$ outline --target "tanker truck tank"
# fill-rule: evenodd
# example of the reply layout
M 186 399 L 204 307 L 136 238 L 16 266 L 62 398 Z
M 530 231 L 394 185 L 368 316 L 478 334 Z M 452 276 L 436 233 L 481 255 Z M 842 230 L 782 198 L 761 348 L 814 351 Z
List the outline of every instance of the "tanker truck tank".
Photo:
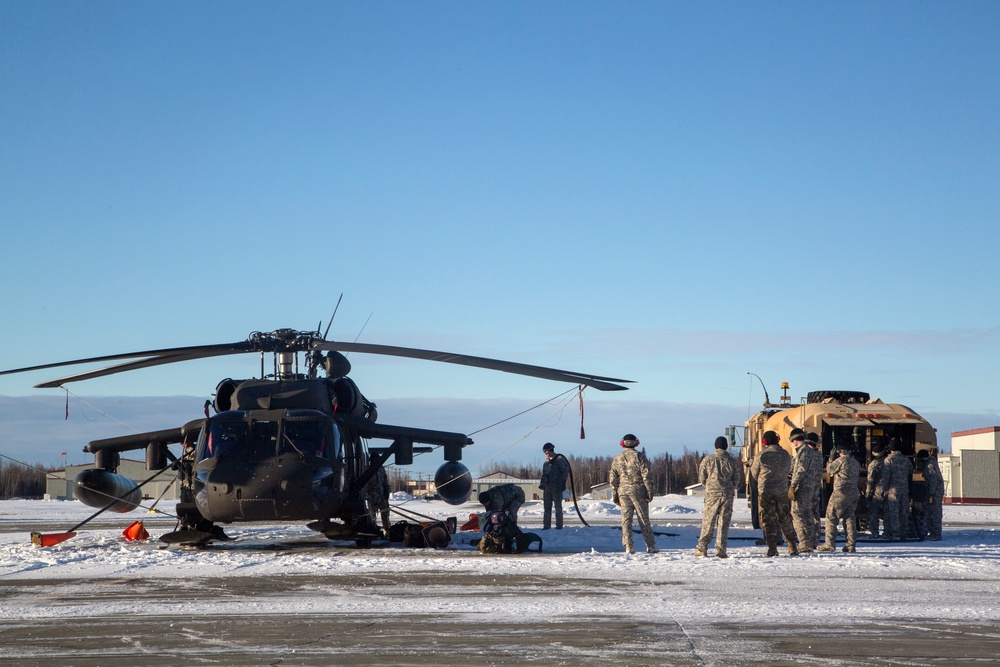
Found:
M 902 444 L 902 452 L 913 460 L 920 451 L 928 450 L 933 454 L 937 449 L 936 431 L 927 420 L 905 405 L 885 402 L 879 398 L 872 398 L 868 392 L 839 390 L 810 391 L 803 402 L 793 403 L 788 396 L 788 383 L 782 383 L 784 393 L 780 404 L 765 403 L 764 409 L 750 417 L 744 424 L 744 440 L 741 456 L 754 528 L 760 528 L 756 488 L 749 474 L 750 465 L 762 448 L 761 439 L 766 430 L 778 433 L 781 446 L 794 456 L 795 452 L 789 437 L 791 431 L 797 428 L 817 434 L 825 466 L 836 449 L 845 448 L 852 450 L 861 465 L 860 488 L 863 496 L 867 482 L 867 468 L 875 451 L 887 451 L 889 440 L 895 438 Z M 822 508 L 824 513 L 830 491 L 829 480 L 824 472 L 822 491 Z M 867 509 L 859 502 L 858 513 L 859 531 L 867 526 Z M 914 475 L 913 484 L 923 483 L 922 477 Z

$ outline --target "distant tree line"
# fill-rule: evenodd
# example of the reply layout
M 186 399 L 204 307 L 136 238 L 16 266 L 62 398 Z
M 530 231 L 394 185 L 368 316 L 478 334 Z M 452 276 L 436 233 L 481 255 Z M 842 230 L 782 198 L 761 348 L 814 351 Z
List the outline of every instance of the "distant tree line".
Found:
M 23 498 L 42 498 L 46 490 L 46 472 L 53 469 L 47 469 L 40 466 L 29 467 L 24 465 L 9 463 L 0 460 L 0 499 Z
M 698 470 L 700 461 L 706 454 L 685 448 L 682 455 L 663 453 L 650 457 L 651 474 L 656 495 L 664 495 L 673 493 L 682 494 L 687 487 L 698 483 Z M 567 458 L 571 467 L 575 493 L 579 496 L 590 493 L 592 487 L 608 481 L 613 456 L 582 457 L 569 454 Z M 522 479 L 537 479 L 541 476 L 543 460 L 529 463 L 509 460 L 499 460 L 490 465 L 490 470 L 479 471 L 483 474 L 501 471 Z

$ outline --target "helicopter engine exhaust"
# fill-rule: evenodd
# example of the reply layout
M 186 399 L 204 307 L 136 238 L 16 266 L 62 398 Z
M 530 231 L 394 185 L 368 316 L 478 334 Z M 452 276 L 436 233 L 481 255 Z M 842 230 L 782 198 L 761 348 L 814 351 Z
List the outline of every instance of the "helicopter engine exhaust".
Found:
M 87 469 L 77 475 L 74 482 L 74 496 L 83 503 L 91 507 L 102 508 L 109 505 L 108 510 L 121 513 L 125 513 L 137 508 L 142 499 L 142 494 L 137 484 L 131 479 L 121 475 L 100 469 Z
M 434 480 L 437 492 L 446 503 L 453 505 L 459 505 L 467 501 L 470 495 L 472 487 L 472 480 L 470 470 L 463 464 L 456 461 L 445 462 L 437 471 Z

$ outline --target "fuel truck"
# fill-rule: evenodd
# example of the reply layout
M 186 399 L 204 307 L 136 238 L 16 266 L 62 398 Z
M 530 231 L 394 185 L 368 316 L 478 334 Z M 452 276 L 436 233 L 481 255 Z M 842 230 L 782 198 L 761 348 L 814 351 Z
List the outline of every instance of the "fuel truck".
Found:
M 918 452 L 927 449 L 932 456 L 937 450 L 936 429 L 916 412 L 904 405 L 884 402 L 881 398 L 871 398 L 868 392 L 831 390 L 809 392 L 804 402 L 792 403 L 788 395 L 789 383 L 782 382 L 783 393 L 778 404 L 771 403 L 766 392 L 763 409 L 745 421 L 741 457 L 753 527 L 760 529 L 756 485 L 749 473 L 751 463 L 762 447 L 761 438 L 767 430 L 779 434 L 781 446 L 794 456 L 794 448 L 788 437 L 792 429 L 797 428 L 818 434 L 825 466 L 829 461 L 831 453 L 840 448 L 851 449 L 861 465 L 861 473 L 858 482 L 862 498 L 857 507 L 858 531 L 867 529 L 867 510 L 864 499 L 867 482 L 867 468 L 874 451 L 883 450 L 887 452 L 890 439 L 895 438 L 902 444 L 902 452 L 914 461 Z M 829 477 L 824 471 L 822 487 L 822 508 L 823 514 L 832 489 Z M 911 485 L 923 484 L 923 477 L 915 470 Z M 730 438 L 734 439 L 736 427 L 731 427 Z

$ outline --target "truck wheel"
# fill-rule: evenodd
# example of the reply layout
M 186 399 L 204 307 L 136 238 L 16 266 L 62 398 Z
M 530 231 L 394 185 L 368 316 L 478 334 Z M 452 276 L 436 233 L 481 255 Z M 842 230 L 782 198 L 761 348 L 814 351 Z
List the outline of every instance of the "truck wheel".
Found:
M 807 403 L 818 403 L 829 398 L 833 399 L 840 403 L 864 403 L 870 400 L 870 394 L 866 392 L 855 391 L 828 390 L 807 392 Z

